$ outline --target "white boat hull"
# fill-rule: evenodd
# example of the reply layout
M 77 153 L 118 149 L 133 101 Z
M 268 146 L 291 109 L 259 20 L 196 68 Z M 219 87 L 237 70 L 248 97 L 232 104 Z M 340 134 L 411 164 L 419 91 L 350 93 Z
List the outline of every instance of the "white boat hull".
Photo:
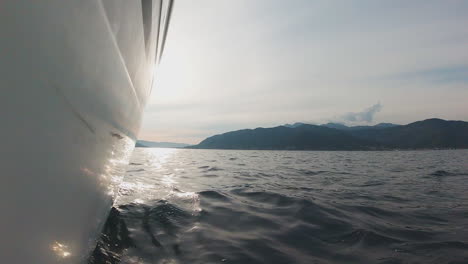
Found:
M 126 164 L 133 149 L 140 124 L 141 114 L 151 89 L 154 66 L 162 49 L 164 21 L 160 23 L 161 15 L 170 10 L 170 4 L 161 5 L 159 1 L 127 1 L 123 0 L 83 1 L 31 1 L 11 0 L 0 3 L 0 106 L 1 126 L 0 135 L 3 140 L 0 155 L 1 175 L 0 182 L 0 259 L 2 263 L 84 263 L 95 246 L 95 242 L 112 204 Z

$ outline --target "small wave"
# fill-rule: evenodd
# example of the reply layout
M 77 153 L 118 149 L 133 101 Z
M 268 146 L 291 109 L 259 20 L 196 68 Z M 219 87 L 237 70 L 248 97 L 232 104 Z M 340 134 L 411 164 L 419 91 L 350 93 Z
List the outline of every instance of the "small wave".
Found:
M 402 243 L 403 241 L 398 239 L 383 235 L 369 230 L 362 229 L 358 229 L 351 232 L 338 236 L 327 239 L 327 242 L 334 243 L 340 243 L 352 245 L 357 244 L 362 244 L 366 246 L 372 247 L 376 247 L 384 245 L 394 244 L 398 243 Z
M 213 191 L 203 191 L 198 193 L 201 197 L 218 200 L 228 201 L 231 199 L 225 195 L 219 192 Z
M 442 177 L 447 176 L 454 176 L 455 174 L 449 172 L 444 170 L 438 170 L 430 174 L 432 176 Z
M 372 206 L 358 205 L 356 206 L 346 206 L 346 210 L 348 211 L 355 212 L 360 212 L 365 214 L 366 215 L 375 217 L 379 218 L 383 218 L 387 219 L 391 217 L 400 217 L 401 215 L 400 213 Z
M 299 173 L 303 175 L 317 175 L 321 174 L 328 173 L 328 171 L 318 170 L 320 171 L 306 170 L 301 169 L 300 171 L 299 169 Z
M 447 171 L 443 170 L 438 170 L 434 172 L 429 174 L 429 176 L 441 177 L 458 176 L 467 176 L 468 174 L 468 173 L 452 172 Z
M 214 174 L 203 174 L 202 177 L 211 178 L 215 178 L 220 177 L 218 175 Z
M 286 206 L 291 205 L 297 202 L 297 200 L 277 193 L 263 192 L 247 192 L 242 189 L 236 189 L 231 191 L 231 193 L 235 194 L 235 195 L 248 198 L 251 201 L 253 201 L 261 203 L 271 204 L 277 206 Z
M 386 200 L 388 201 L 392 201 L 400 203 L 408 202 L 411 201 L 405 198 L 400 197 L 392 195 L 382 195 L 381 197 Z
M 267 215 L 258 214 L 254 214 L 246 210 L 240 210 L 240 208 L 231 208 L 215 203 L 209 203 L 205 202 L 204 210 L 201 212 L 199 220 L 205 224 L 210 226 L 210 228 L 218 228 L 220 232 L 236 232 L 240 233 L 251 232 L 256 233 L 262 230 L 275 230 L 281 227 L 280 223 L 271 218 Z
M 385 182 L 383 181 L 378 181 L 370 180 L 372 181 L 368 181 L 361 185 L 361 187 L 367 187 L 380 186 L 385 184 Z
M 137 169 L 133 170 L 128 170 L 125 172 L 142 172 L 146 170 L 144 169 Z
M 223 169 L 216 167 L 212 167 L 206 170 L 207 171 L 222 171 Z
M 254 182 L 259 180 L 257 178 L 253 178 L 248 176 L 235 176 L 232 178 L 248 182 Z
M 429 251 L 430 250 L 451 249 L 455 249 L 468 250 L 468 244 L 467 242 L 457 241 L 441 241 L 443 242 L 439 242 L 419 243 L 412 243 L 408 244 L 408 248 L 410 248 L 413 250 L 425 250 Z
M 216 171 L 220 171 L 224 170 L 215 166 L 211 167 L 212 166 L 201 166 L 197 168 L 202 169 L 205 171 L 203 172 Z
M 254 175 L 257 177 L 271 177 L 276 175 L 277 174 L 272 174 L 261 172 L 259 172 Z

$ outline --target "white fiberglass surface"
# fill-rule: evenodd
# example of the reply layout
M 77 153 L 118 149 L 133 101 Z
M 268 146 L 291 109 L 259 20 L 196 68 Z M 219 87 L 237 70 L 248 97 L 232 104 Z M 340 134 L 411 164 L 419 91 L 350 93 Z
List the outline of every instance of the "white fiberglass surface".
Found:
M 2 263 L 83 263 L 95 245 L 95 240 L 112 204 L 115 192 L 134 146 L 135 136 L 138 131 L 143 107 L 149 92 L 155 58 L 149 58 L 143 45 L 141 1 L 106 3 L 98 1 L 20 1 L 5 1 L 0 4 L 0 30 L 2 37 L 0 44 L 0 101 L 1 123 L 0 136 L 3 140 L 0 153 L 1 176 L 0 181 L 0 234 L 0 258 Z M 151 47 L 155 48 L 156 37 L 152 36 Z M 115 19 L 119 14 L 124 18 L 121 23 Z

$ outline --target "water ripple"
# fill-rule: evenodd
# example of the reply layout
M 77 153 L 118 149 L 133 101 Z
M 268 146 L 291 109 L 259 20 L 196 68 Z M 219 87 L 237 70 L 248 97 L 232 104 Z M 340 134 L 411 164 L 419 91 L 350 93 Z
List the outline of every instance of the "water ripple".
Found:
M 468 263 L 468 196 L 466 191 L 468 182 L 468 151 L 358 152 L 231 151 L 195 150 L 162 151 L 140 148 L 133 158 L 126 181 L 121 188 L 121 196 L 111 213 L 90 263 L 163 263 L 168 264 L 191 263 L 371 263 Z

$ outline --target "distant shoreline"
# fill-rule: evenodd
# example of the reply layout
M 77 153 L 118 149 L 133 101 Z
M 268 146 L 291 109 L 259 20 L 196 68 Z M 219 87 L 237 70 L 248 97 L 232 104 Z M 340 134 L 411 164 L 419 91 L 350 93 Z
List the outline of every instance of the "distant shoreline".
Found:
M 410 149 L 372 149 L 374 150 L 366 149 L 353 149 L 355 150 L 331 149 L 288 149 L 237 149 L 229 148 L 231 149 L 215 148 L 195 148 L 186 147 L 177 149 L 181 149 L 202 150 L 231 150 L 236 151 L 240 150 L 247 151 L 289 151 L 293 152 L 310 151 L 318 152 L 316 151 L 333 152 L 394 152 L 425 151 L 437 151 L 458 150 L 468 150 L 468 148 L 432 148 Z

